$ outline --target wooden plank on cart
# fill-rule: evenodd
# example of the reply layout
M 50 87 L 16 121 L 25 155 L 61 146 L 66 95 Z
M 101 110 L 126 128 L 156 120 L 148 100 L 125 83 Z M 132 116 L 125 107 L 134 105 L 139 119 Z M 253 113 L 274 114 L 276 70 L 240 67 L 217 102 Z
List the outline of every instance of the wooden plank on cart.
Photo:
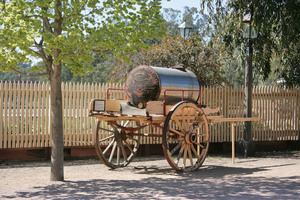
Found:
M 165 114 L 164 111 L 164 103 L 161 101 L 149 101 L 146 106 L 146 110 L 151 116 L 151 114 L 162 115 L 167 115 L 170 110 L 171 110 L 174 105 L 166 105 L 165 108 Z
M 108 111 L 116 112 L 120 112 L 120 104 L 123 103 L 127 102 L 127 100 L 106 100 L 105 105 L 106 103 L 105 108 L 105 110 Z
M 154 114 L 163 115 L 163 102 L 161 101 L 150 101 L 147 103 L 146 110 L 149 114 Z

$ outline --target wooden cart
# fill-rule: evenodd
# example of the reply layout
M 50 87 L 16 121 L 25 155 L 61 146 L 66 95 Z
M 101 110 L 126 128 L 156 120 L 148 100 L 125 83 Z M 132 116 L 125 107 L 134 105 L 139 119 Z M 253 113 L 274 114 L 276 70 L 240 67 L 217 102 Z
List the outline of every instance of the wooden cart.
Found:
M 218 122 L 231 122 L 232 126 L 233 161 L 234 163 L 234 123 L 242 121 L 251 121 L 260 120 L 257 118 L 223 118 L 220 114 L 219 109 L 212 109 L 202 106 L 198 103 L 184 101 L 182 96 L 182 100 L 174 105 L 167 105 L 165 101 L 149 101 L 145 108 L 141 109 L 131 106 L 127 100 L 122 100 L 96 99 L 91 101 L 90 108 L 90 116 L 97 118 L 94 131 L 94 139 L 96 152 L 101 161 L 107 166 L 113 169 L 127 166 L 133 159 L 138 152 L 141 136 L 157 137 L 161 137 L 163 150 L 166 159 L 171 167 L 177 171 L 191 171 L 196 170 L 201 166 L 205 159 L 208 151 L 210 139 L 209 123 Z M 184 94 L 185 90 L 175 90 Z M 168 91 L 164 91 L 165 97 Z

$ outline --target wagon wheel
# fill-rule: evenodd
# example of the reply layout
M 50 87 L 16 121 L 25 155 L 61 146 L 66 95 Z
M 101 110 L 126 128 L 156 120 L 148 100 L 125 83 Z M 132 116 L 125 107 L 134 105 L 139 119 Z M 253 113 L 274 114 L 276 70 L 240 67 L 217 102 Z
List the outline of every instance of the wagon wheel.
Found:
M 184 102 L 180 102 L 173 107 L 168 114 L 165 120 L 163 132 L 163 138 L 162 142 L 164 154 L 168 162 L 172 168 L 178 171 L 190 171 L 197 170 L 202 164 L 205 160 L 209 145 L 209 138 L 210 138 L 207 119 L 202 109 L 201 109 L 195 104 L 190 102 L 186 102 L 182 101 Z
M 113 169 L 127 166 L 133 159 L 137 152 L 139 145 L 140 135 L 134 135 L 134 133 L 129 131 L 122 130 L 122 128 L 135 126 L 136 127 L 140 126 L 138 122 L 126 121 L 121 121 L 111 122 L 101 121 L 97 120 L 96 124 L 94 137 L 95 145 L 96 152 L 101 161 L 107 166 Z

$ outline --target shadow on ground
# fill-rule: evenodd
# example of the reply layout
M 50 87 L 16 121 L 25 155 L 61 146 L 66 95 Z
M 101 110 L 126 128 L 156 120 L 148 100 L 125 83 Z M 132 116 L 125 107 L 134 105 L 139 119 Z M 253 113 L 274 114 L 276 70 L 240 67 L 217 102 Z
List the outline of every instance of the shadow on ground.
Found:
M 170 173 L 171 169 L 159 169 L 154 166 L 132 168 L 128 168 L 123 172 L 130 171 L 134 174 L 144 173 L 154 175 L 140 180 L 117 180 L 95 179 L 84 181 L 68 181 L 43 187 L 35 187 L 33 192 L 19 192 L 11 196 L 0 196 L 0 198 L 4 198 L 17 199 L 21 198 L 38 199 L 164 199 L 168 198 L 175 199 L 298 199 L 300 194 L 300 183 L 299 185 L 300 176 L 296 176 L 281 178 L 254 177 L 248 176 L 256 172 L 262 172 L 267 170 L 271 167 L 279 167 L 283 165 L 277 165 L 258 168 L 249 168 L 227 167 L 209 165 L 198 171 L 190 173 L 180 173 L 174 174 L 168 178 L 159 178 L 163 175 Z

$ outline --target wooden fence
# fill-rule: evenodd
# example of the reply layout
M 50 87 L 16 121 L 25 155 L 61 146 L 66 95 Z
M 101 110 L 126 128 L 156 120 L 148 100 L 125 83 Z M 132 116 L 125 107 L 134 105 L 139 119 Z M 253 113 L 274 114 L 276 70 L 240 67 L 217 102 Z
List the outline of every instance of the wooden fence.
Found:
M 252 95 L 252 117 L 258 117 L 262 120 L 257 122 L 252 122 L 252 135 L 254 141 L 271 141 L 294 140 L 300 140 L 300 89 L 271 87 L 254 87 Z M 202 102 L 210 107 L 220 107 L 221 113 L 224 117 L 243 117 L 244 99 L 244 87 L 207 87 L 202 89 L 203 97 Z M 211 130 L 211 142 L 227 142 L 231 141 L 230 134 L 230 123 L 215 123 L 210 126 Z M 243 132 L 244 124 L 241 122 L 236 125 L 235 141 L 243 140 Z
M 0 82 L 0 115 L 0 149 L 19 148 L 38 148 L 51 146 L 50 116 L 50 87 L 48 83 L 28 82 L 24 83 L 12 82 Z M 267 87 L 257 87 L 253 89 L 253 117 L 261 117 L 261 121 L 252 123 L 252 132 L 254 141 L 267 141 L 296 140 L 300 140 L 300 89 L 294 89 Z M 88 117 L 88 108 L 90 100 L 96 98 L 106 98 L 106 90 L 109 88 L 124 88 L 124 84 L 94 84 L 62 83 L 63 103 L 64 127 L 64 144 L 66 147 L 83 146 L 90 146 L 94 143 L 92 136 L 95 120 L 96 119 Z M 220 107 L 221 113 L 224 117 L 243 117 L 243 105 L 244 91 L 242 87 L 202 87 L 202 103 L 213 108 Z M 211 142 L 230 142 L 230 125 L 227 123 L 215 123 L 210 125 L 211 137 Z M 235 140 L 241 140 L 243 131 L 243 123 L 236 124 L 236 136 Z M 146 137 L 141 139 L 144 144 L 160 143 L 162 139 Z M 119 91 L 110 91 L 110 98 L 124 98 L 124 93 Z

